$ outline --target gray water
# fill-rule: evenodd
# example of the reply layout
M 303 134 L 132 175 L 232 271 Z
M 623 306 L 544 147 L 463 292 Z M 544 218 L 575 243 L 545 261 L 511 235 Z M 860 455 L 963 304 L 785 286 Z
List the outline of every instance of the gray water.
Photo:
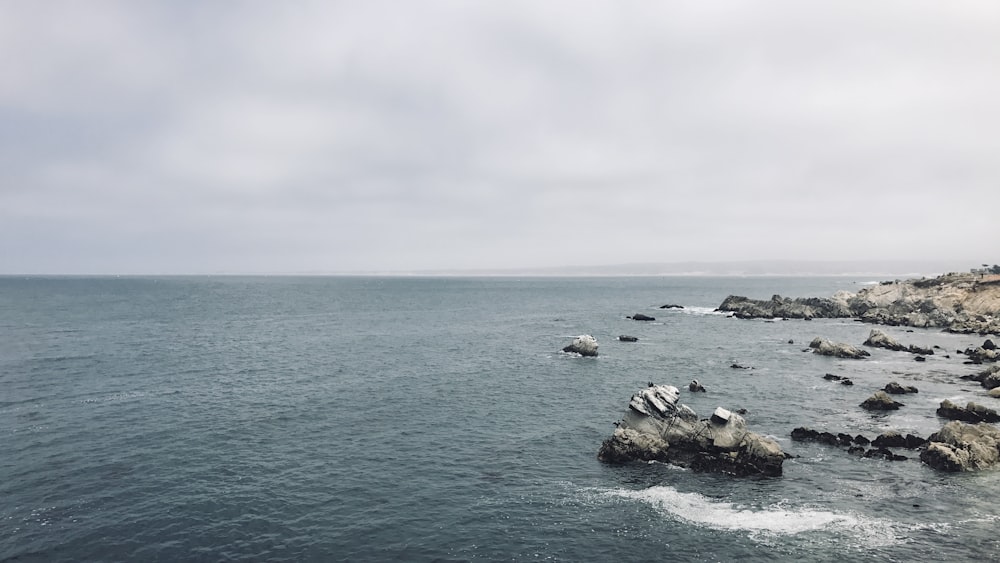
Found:
M 941 400 L 992 402 L 980 387 L 958 377 L 976 371 L 953 352 L 983 339 L 924 330 L 884 329 L 906 344 L 940 345 L 939 353 L 918 364 L 910 354 L 875 349 L 867 360 L 834 360 L 801 351 L 816 335 L 860 345 L 872 327 L 848 320 L 742 321 L 711 312 L 731 292 L 752 297 L 830 295 L 841 288 L 856 292 L 866 280 L 843 278 L 327 278 L 323 277 L 119 278 L 4 278 L 0 288 L 0 561 L 125 560 L 554 560 L 567 561 L 894 560 L 997 559 L 1000 549 L 995 532 L 1000 473 L 942 474 L 922 465 L 913 451 L 901 462 L 856 458 L 837 448 L 792 442 L 788 433 L 797 426 L 875 436 L 886 428 L 927 435 L 944 424 L 933 412 Z M 696 377 L 709 391 L 681 395 L 703 417 L 717 406 L 746 409 L 750 429 L 775 437 L 790 454 L 782 478 L 744 479 L 696 473 L 660 463 L 608 466 L 595 458 L 633 393 L 651 381 L 684 387 Z M 857 407 L 872 392 L 892 380 L 920 388 L 898 412 L 873 415 Z M 600 343 L 600 358 L 582 358 L 559 352 L 576 334 L 592 333 Z M 825 372 L 851 377 L 852 388 L 824 380 Z M 658 318 L 650 324 L 624 318 L 638 311 Z M 618 334 L 636 335 L 638 343 L 617 342 Z M 659 310 L 666 303 L 682 304 L 683 310 Z M 751 370 L 731 370 L 732 362 L 755 367 Z

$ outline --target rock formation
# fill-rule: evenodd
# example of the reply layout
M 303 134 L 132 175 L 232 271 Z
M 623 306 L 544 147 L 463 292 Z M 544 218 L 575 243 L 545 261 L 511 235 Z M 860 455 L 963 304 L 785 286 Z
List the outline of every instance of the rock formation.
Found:
M 918 389 L 913 386 L 905 386 L 905 387 L 894 381 L 887 384 L 883 389 L 886 393 L 891 394 L 905 394 L 918 393 Z
M 731 312 L 738 318 L 844 318 L 855 317 L 865 322 L 895 326 L 934 327 L 960 333 L 1000 334 L 1000 275 L 989 275 L 953 273 L 929 279 L 886 282 L 863 289 L 857 293 L 839 292 L 831 298 L 785 298 L 775 295 L 770 301 L 749 299 L 741 296 L 728 296 L 719 307 L 718 311 Z
M 624 342 L 637 342 L 638 338 L 634 336 L 624 335 L 620 335 L 619 337 L 618 335 L 618 340 Z
M 873 395 L 864 401 L 860 406 L 866 410 L 875 411 L 879 411 L 896 410 L 905 405 L 895 401 L 884 391 L 876 391 Z
M 763 318 L 767 319 L 780 318 L 808 319 L 815 318 L 847 318 L 853 316 L 846 303 L 832 299 L 816 298 L 785 298 L 775 294 L 770 300 L 757 300 L 744 297 L 731 295 L 726 298 L 716 311 L 731 312 L 738 318 Z
M 594 357 L 598 356 L 598 344 L 595 338 L 590 335 L 580 335 L 574 339 L 572 343 L 562 349 L 563 352 L 580 354 L 578 355 L 589 357 Z
M 906 351 L 914 354 L 933 355 L 934 351 L 930 348 L 925 348 L 913 345 L 905 346 L 880 330 L 876 329 L 872 329 L 868 338 L 863 344 L 867 346 L 878 347 L 896 351 Z
M 706 392 L 706 390 L 702 384 L 696 379 L 691 381 L 688 387 L 690 392 Z
M 969 402 L 966 407 L 962 407 L 953 403 L 950 400 L 946 399 L 941 402 L 939 407 L 936 412 L 937 415 L 951 420 L 962 421 L 974 423 L 983 422 L 991 423 L 996 422 L 1000 422 L 1000 414 L 995 410 L 973 402 Z
M 829 340 L 817 337 L 809 345 L 815 354 L 845 358 L 859 359 L 870 356 L 870 353 L 866 351 L 845 343 L 833 343 Z
M 969 424 L 957 421 L 953 421 L 944 425 L 942 429 L 929 437 L 929 444 L 920 456 L 921 461 L 933 468 L 945 471 L 973 471 L 995 467 L 1000 460 L 1000 430 L 988 424 Z
M 612 463 L 656 460 L 699 470 L 720 472 L 739 476 L 754 475 L 776 476 L 781 474 L 785 456 L 777 442 L 749 431 L 743 417 L 719 407 L 709 419 L 697 421 L 697 415 L 686 405 L 678 404 L 679 390 L 671 385 L 651 385 L 634 395 L 622 420 L 618 423 L 613 436 L 603 442 L 598 455 L 599 460 Z

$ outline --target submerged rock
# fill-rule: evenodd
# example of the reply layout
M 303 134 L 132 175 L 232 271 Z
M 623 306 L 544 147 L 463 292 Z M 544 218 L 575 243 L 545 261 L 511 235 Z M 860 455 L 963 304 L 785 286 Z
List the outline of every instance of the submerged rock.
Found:
M 618 340 L 624 342 L 637 342 L 638 338 L 634 336 L 624 335 L 620 335 L 619 337 L 618 335 Z
M 844 358 L 857 359 L 861 359 L 870 356 L 870 353 L 866 351 L 845 343 L 834 343 L 826 339 L 817 337 L 809 345 L 813 350 L 814 354 Z
M 627 318 L 637 321 L 655 321 L 655 317 L 648 316 L 640 313 L 637 313 Z
M 597 457 L 603 462 L 616 463 L 631 461 L 662 461 L 702 471 L 720 472 L 739 476 L 756 475 L 776 476 L 781 474 L 785 456 L 777 442 L 749 431 L 742 416 L 719 407 L 709 419 L 700 421 L 689 407 L 678 404 L 679 390 L 672 385 L 651 385 L 634 395 L 622 420 L 618 423 L 613 436 L 603 443 Z
M 659 307 L 661 309 L 684 309 L 684 307 L 680 305 L 674 304 L 666 304 Z
M 942 429 L 929 437 L 929 443 L 920 456 L 921 461 L 935 469 L 952 472 L 981 470 L 995 467 L 1000 461 L 1000 430 L 988 424 L 969 424 L 957 421 L 953 421 L 944 425 Z
M 706 392 L 706 390 L 702 384 L 696 379 L 691 381 L 688 387 L 690 392 Z
M 572 353 L 576 353 L 582 356 L 589 357 L 594 357 L 598 356 L 598 344 L 596 339 L 590 335 L 580 335 L 574 339 L 572 343 L 562 349 L 563 352 Z

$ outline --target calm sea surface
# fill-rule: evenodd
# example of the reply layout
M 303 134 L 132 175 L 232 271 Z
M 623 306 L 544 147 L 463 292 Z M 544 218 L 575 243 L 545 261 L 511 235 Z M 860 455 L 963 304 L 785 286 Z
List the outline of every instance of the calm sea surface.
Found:
M 921 364 L 910 354 L 876 350 L 864 361 L 824 359 L 802 351 L 816 335 L 860 345 L 872 327 L 847 320 L 747 322 L 711 313 L 728 294 L 808 296 L 859 290 L 867 280 L 847 278 L 349 278 L 307 277 L 131 278 L 26 278 L 0 277 L 0 561 L 312 560 L 715 561 L 784 559 L 802 561 L 999 559 L 1000 472 L 954 475 L 937 473 L 915 459 L 899 462 L 854 458 L 838 448 L 791 442 L 789 432 L 797 426 L 875 436 L 886 428 L 928 435 L 944 424 L 933 412 L 942 398 L 993 404 L 978 385 L 958 378 L 975 370 L 953 352 L 983 339 L 923 330 L 885 329 L 904 343 L 942 348 Z M 746 409 L 751 429 L 774 437 L 793 455 L 780 478 L 742 479 L 691 472 L 663 464 L 604 465 L 595 456 L 634 393 L 649 381 L 682 387 L 682 400 L 705 417 L 717 406 Z M 872 392 L 893 380 L 920 388 L 898 412 L 875 416 L 857 407 Z M 576 335 L 586 333 L 599 339 L 600 358 L 581 358 L 559 352 Z M 825 372 L 851 377 L 852 388 L 824 380 Z M 685 385 L 697 377 L 709 391 L 690 395 Z M 658 318 L 650 324 L 625 319 L 637 311 Z M 620 333 L 638 336 L 638 343 L 617 342 Z M 686 306 L 683 310 L 659 310 L 667 302 Z M 730 369 L 736 361 L 753 370 Z

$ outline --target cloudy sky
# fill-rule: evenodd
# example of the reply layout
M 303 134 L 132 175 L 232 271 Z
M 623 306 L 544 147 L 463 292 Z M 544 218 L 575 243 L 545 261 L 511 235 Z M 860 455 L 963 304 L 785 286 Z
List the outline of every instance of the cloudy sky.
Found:
M 352 2 L 0 1 L 0 273 L 345 272 L 772 259 L 864 260 L 944 258 L 994 263 L 1000 259 L 1000 5 L 994 1 L 520 2 L 357 1 Z

